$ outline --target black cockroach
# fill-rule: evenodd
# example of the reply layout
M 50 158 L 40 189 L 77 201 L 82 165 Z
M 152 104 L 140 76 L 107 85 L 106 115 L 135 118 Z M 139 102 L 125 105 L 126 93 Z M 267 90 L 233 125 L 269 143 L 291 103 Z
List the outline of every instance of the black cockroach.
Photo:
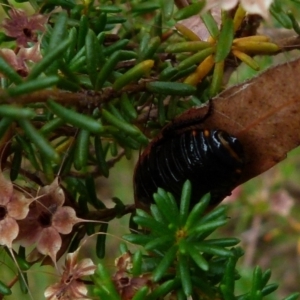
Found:
M 191 206 L 195 205 L 205 193 L 211 192 L 211 200 L 210 204 L 212 208 L 229 195 L 239 179 L 245 163 L 245 159 L 242 145 L 237 138 L 219 129 L 200 129 L 201 124 L 211 113 L 210 108 L 208 112 L 204 117 L 199 120 L 187 120 L 179 122 L 174 122 L 168 125 L 162 130 L 161 135 L 150 143 L 141 156 L 135 168 L 134 183 L 135 202 L 137 207 L 147 208 L 153 202 L 152 197 L 153 193 L 157 192 L 157 188 L 160 187 L 172 193 L 177 201 L 179 201 L 183 184 L 188 179 L 192 182 L 192 187 Z

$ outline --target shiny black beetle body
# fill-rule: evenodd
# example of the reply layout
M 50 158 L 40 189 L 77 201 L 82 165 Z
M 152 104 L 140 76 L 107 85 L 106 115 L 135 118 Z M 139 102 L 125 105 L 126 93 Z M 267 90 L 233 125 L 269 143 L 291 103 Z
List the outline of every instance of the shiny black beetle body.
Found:
M 183 183 L 188 179 L 192 182 L 192 187 L 191 206 L 196 205 L 204 194 L 211 192 L 211 207 L 216 205 L 231 193 L 241 175 L 245 161 L 244 154 L 242 146 L 236 137 L 230 135 L 224 131 L 217 129 L 196 129 L 192 127 L 182 130 L 171 134 L 172 131 L 167 131 L 149 145 L 142 155 L 136 167 L 134 178 L 134 187 L 136 206 L 141 207 L 149 206 L 153 202 L 152 197 L 153 193 L 157 192 L 157 188 L 160 187 L 172 193 L 177 201 L 179 201 Z

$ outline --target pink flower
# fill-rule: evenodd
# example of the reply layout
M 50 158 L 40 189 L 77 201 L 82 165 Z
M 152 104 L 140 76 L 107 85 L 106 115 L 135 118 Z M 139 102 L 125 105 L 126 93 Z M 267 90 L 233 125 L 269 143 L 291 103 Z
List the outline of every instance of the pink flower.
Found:
M 132 255 L 130 252 L 126 252 L 119 257 L 115 260 L 115 264 L 117 268 L 117 272 L 113 275 L 112 279 L 119 294 L 122 300 L 131 300 L 134 296 L 138 290 L 144 286 L 148 286 L 152 290 L 155 286 L 151 279 L 151 274 L 149 273 L 142 274 L 137 277 L 132 276 L 131 271 L 133 264 L 132 259 Z
M 12 243 L 15 239 L 19 232 L 19 228 L 18 224 L 16 220 L 20 220 L 25 218 L 29 210 L 29 206 L 33 199 L 28 199 L 22 194 L 13 190 L 13 185 L 11 181 L 6 180 L 0 171 L 0 245 L 4 245 L 11 249 Z
M 18 52 L 17 55 L 13 50 L 9 49 L 1 49 L 0 52 L 0 56 L 3 57 L 6 62 L 11 65 L 16 72 L 23 77 L 26 77 L 28 74 L 28 68 L 26 62 L 27 61 L 37 62 L 42 59 L 42 57 L 40 51 L 40 43 L 36 43 L 33 47 L 27 48 L 21 47 Z
M 27 17 L 24 11 L 13 8 L 13 9 L 9 10 L 10 19 L 4 19 L 2 27 L 6 30 L 5 31 L 8 36 L 16 38 L 17 45 L 26 47 L 28 42 L 37 42 L 37 31 L 45 32 L 45 28 L 44 26 L 48 19 L 48 15 L 37 14 Z
M 221 0 L 211 0 L 207 1 L 206 9 L 209 9 L 213 7 L 220 7 L 225 10 L 229 10 L 232 9 L 240 2 L 245 11 L 251 14 L 256 14 L 260 15 L 265 18 L 268 18 L 269 12 L 269 8 L 273 0 Z
M 81 221 L 76 216 L 75 210 L 71 207 L 67 206 L 63 206 L 65 199 L 64 193 L 58 182 L 57 178 L 53 183 L 40 189 L 37 199 L 30 208 L 30 211 L 26 219 L 19 222 L 20 230 L 18 237 L 18 241 L 25 247 L 37 242 L 37 250 L 44 255 L 49 255 L 54 263 L 56 262 L 56 255 L 62 244 L 62 239 L 60 234 L 67 234 L 72 231 L 73 225 Z
M 91 259 L 88 258 L 84 259 L 77 263 L 78 257 L 78 250 L 74 252 L 67 255 L 66 260 L 64 271 L 59 282 L 47 288 L 44 294 L 47 300 L 71 300 L 91 299 L 86 297 L 87 293 L 87 289 L 84 283 L 80 279 L 84 276 L 93 275 L 96 268 Z
M 295 203 L 294 199 L 284 190 L 279 190 L 279 191 L 271 196 L 270 201 L 270 205 L 271 211 L 275 213 L 284 217 L 286 217 L 290 214 L 291 210 Z

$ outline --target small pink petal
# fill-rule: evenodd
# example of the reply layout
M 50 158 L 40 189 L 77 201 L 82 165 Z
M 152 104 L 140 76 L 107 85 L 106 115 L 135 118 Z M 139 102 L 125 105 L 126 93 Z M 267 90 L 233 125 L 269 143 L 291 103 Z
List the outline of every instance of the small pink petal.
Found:
M 78 248 L 77 250 L 71 253 L 68 253 L 66 257 L 65 264 L 65 273 L 70 270 L 73 269 L 77 262 L 79 250 Z
M 41 60 L 42 58 L 42 56 L 40 50 L 40 43 L 38 42 L 33 46 L 29 48 L 25 48 L 23 47 L 19 50 L 18 54 L 18 58 L 22 61 L 28 61 L 37 62 Z
M 241 3 L 243 7 L 245 10 L 246 11 L 251 14 L 258 14 L 265 18 L 268 18 L 269 14 L 269 8 L 273 1 L 274 0 L 241 0 Z
M 27 219 L 22 220 L 18 222 L 19 226 L 19 234 L 17 238 L 17 240 L 23 247 L 27 247 L 31 245 L 39 240 L 42 233 L 43 228 L 40 226 L 36 219 L 32 220 L 30 220 L 26 218 Z
M 56 178 L 51 184 L 43 187 L 39 190 L 38 195 L 39 196 L 44 196 L 39 199 L 41 203 L 50 209 L 52 213 L 56 212 L 51 210 L 52 207 L 56 209 L 62 206 L 65 200 L 64 192 L 58 183 L 58 178 Z
M 8 247 L 8 248 L 12 248 L 12 244 L 13 240 L 17 237 L 19 231 L 19 227 L 17 223 L 13 218 L 7 217 L 6 218 L 0 221 L 0 245 L 4 245 Z
M 12 183 L 5 178 L 2 172 L 0 172 L 0 205 L 5 206 L 10 200 L 13 194 L 13 187 Z
M 48 20 L 49 16 L 49 15 L 40 14 L 36 14 L 29 17 L 28 27 L 34 29 L 34 30 L 38 30 L 43 32 L 45 31 L 45 27 L 44 26 Z
M 78 299 L 86 299 L 85 297 L 83 298 L 82 297 L 87 295 L 87 289 L 84 283 L 78 281 L 74 281 L 73 283 L 72 281 L 72 286 L 70 287 L 71 291 L 68 294 L 73 297 L 72 298 L 73 300 Z
M 56 263 L 56 255 L 59 250 L 61 247 L 62 242 L 61 237 L 57 230 L 52 227 L 48 227 L 48 228 L 43 229 L 41 237 L 37 245 L 37 250 L 41 253 L 45 255 L 49 255 L 54 263 L 55 261 Z
M 50 286 L 45 290 L 44 295 L 45 296 L 47 300 L 54 300 L 59 299 L 56 296 L 58 292 L 59 292 L 61 288 L 61 284 L 60 283 L 56 283 Z
M 86 259 L 82 259 L 76 266 L 76 275 L 79 278 L 83 276 L 93 275 L 95 271 L 96 267 L 93 262 L 90 258 L 84 258 Z
M 227 10 L 229 10 L 233 8 L 237 5 L 238 1 L 239 0 L 222 0 L 221 3 L 222 9 Z
M 74 209 L 73 208 L 68 206 L 64 206 L 64 207 L 59 208 L 52 218 L 52 226 L 58 230 L 58 232 L 62 233 L 63 234 L 67 234 L 71 232 L 74 224 L 75 224 L 82 221 L 76 217 L 76 213 Z
M 34 199 L 29 199 L 27 198 L 21 193 L 14 191 L 14 192 L 13 196 L 11 200 L 7 205 L 8 214 L 15 219 L 18 220 L 24 219 L 27 215 L 29 211 L 29 206 Z

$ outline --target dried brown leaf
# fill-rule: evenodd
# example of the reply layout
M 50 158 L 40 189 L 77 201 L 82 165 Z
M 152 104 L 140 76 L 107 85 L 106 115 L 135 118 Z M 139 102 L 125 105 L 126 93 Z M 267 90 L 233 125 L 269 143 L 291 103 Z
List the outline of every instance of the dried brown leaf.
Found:
M 241 179 L 239 184 L 244 182 L 266 171 L 282 160 L 286 158 L 288 152 L 300 145 L 300 133 L 299 129 L 300 119 L 300 100 L 299 89 L 300 67 L 300 59 L 280 65 L 270 69 L 258 76 L 237 86 L 234 86 L 226 90 L 217 97 L 213 99 L 213 113 L 207 120 L 198 126 L 206 129 L 220 128 L 237 137 L 243 145 L 246 156 L 246 165 Z M 206 113 L 207 107 L 195 108 L 189 110 L 174 120 L 173 124 L 179 122 L 192 118 L 198 118 Z

